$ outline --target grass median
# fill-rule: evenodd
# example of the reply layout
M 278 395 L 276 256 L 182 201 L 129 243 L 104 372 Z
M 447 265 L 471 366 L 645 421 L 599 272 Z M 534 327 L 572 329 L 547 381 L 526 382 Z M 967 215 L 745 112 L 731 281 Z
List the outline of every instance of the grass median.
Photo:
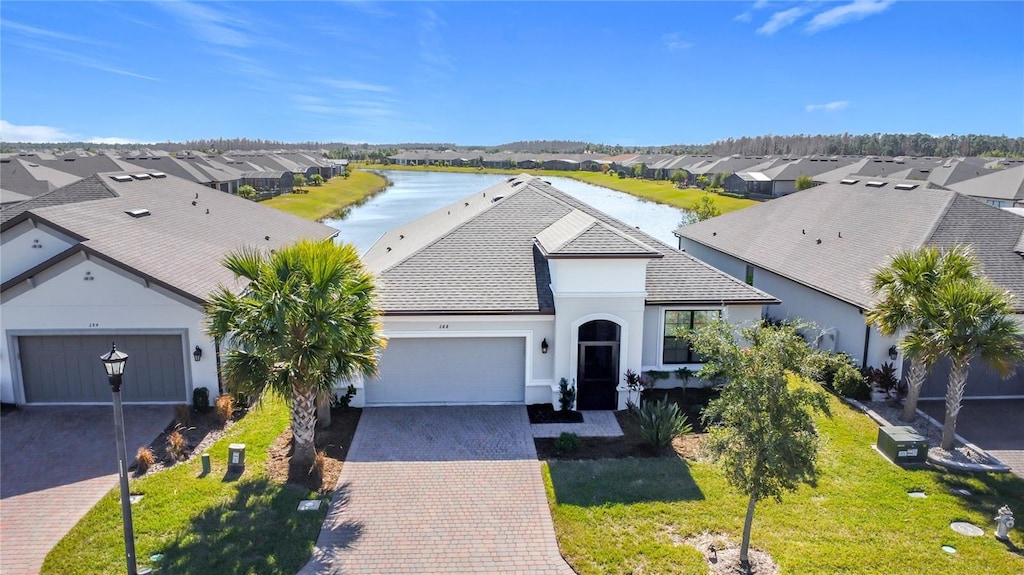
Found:
M 308 193 L 294 194 L 286 194 L 261 202 L 265 205 L 308 219 L 317 221 L 337 216 L 350 206 L 359 204 L 388 187 L 388 180 L 376 173 L 353 169 L 347 179 L 338 175 L 320 186 L 304 185 Z

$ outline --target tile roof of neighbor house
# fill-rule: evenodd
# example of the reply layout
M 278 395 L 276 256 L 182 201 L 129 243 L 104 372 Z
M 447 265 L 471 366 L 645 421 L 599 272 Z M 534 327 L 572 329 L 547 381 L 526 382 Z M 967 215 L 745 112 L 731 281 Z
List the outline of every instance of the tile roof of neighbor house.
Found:
M 364 262 L 378 277 L 381 306 L 389 314 L 470 313 L 551 313 L 553 306 L 548 266 L 539 243 L 547 242 L 559 248 L 611 257 L 625 246 L 631 251 L 650 249 L 646 283 L 648 303 L 777 303 L 776 299 L 621 222 L 560 191 L 540 179 L 523 175 L 479 192 L 383 235 L 363 257 Z M 551 228 L 569 215 L 570 220 Z
M 14 204 L 29 200 L 33 197 L 8 190 L 0 188 L 0 205 Z
M 106 173 L 95 175 L 31 201 L 30 210 L 15 218 L 4 218 L 4 229 L 24 218 L 34 218 L 83 238 L 82 246 L 197 301 L 203 301 L 221 284 L 233 289 L 238 287 L 237 280 L 220 262 L 228 253 L 244 246 L 272 249 L 279 248 L 302 238 L 325 239 L 336 235 L 335 229 L 173 176 L 119 182 L 111 178 L 129 173 Z M 46 206 L 46 201 L 74 195 L 73 202 Z M 149 215 L 133 218 L 126 210 L 148 209 Z
M 986 175 L 966 180 L 950 185 L 949 188 L 969 196 L 1007 200 L 1024 201 L 1024 164 L 1015 167 L 996 170 Z
M 827 184 L 704 221 L 679 228 L 676 234 L 865 309 L 870 308 L 874 299 L 868 283 L 873 271 L 887 264 L 891 254 L 930 245 L 947 247 L 955 243 L 972 244 L 984 271 L 992 281 L 1015 294 L 1015 309 L 1024 310 L 1024 258 L 1013 251 L 1024 232 L 1024 218 L 950 191 L 929 189 L 921 182 L 860 178 L 856 185 Z M 884 187 L 869 187 L 869 181 L 884 182 Z M 896 189 L 897 184 L 916 187 L 912 189 Z

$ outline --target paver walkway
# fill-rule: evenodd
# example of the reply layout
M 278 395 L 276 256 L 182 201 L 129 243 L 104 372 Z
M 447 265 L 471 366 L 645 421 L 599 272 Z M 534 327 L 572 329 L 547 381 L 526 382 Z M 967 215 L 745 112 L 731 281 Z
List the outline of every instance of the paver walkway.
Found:
M 89 407 L 40 407 L 24 408 L 0 417 L 0 575 L 38 574 L 47 552 L 105 495 L 117 485 L 117 458 L 113 427 L 113 412 L 110 406 Z M 151 443 L 172 420 L 174 410 L 169 406 L 124 406 L 126 443 L 130 458 L 139 447 Z
M 957 423 L 957 434 L 986 451 L 1011 467 L 1014 474 L 1024 478 L 1024 423 L 1021 418 L 1024 413 L 1024 399 L 1004 400 L 968 400 L 963 402 Z M 945 405 L 943 401 L 921 401 L 917 406 L 941 424 L 945 417 Z
M 614 412 L 610 411 L 581 411 L 584 423 L 557 423 L 531 424 L 531 434 L 537 438 L 558 438 L 563 432 L 574 433 L 580 437 L 621 437 L 623 433 Z
M 525 406 L 477 406 L 469 407 L 429 407 L 365 408 L 312 559 L 299 574 L 481 574 L 514 573 L 548 575 L 569 575 L 573 573 L 559 554 Z

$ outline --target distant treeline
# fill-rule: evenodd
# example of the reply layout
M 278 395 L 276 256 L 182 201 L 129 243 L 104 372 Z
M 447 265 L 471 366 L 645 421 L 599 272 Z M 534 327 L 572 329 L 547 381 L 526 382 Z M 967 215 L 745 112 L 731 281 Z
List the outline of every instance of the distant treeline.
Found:
M 970 134 L 938 136 L 919 133 L 911 134 L 844 134 L 827 135 L 768 135 L 721 140 L 706 145 L 628 146 L 589 143 L 583 141 L 549 140 L 516 141 L 496 146 L 460 146 L 450 143 L 353 144 L 334 142 L 284 142 L 273 140 L 241 138 L 223 138 L 147 144 L 95 144 L 84 142 L 49 144 L 5 143 L 2 151 L 29 150 L 78 149 L 92 150 L 99 148 L 123 151 L 152 148 L 175 152 L 190 150 L 213 153 L 235 150 L 244 151 L 267 150 L 324 150 L 332 157 L 358 160 L 391 155 L 402 149 L 479 151 L 494 153 L 505 151 L 531 153 L 593 153 L 613 155 L 630 153 L 701 154 L 724 156 L 735 154 L 750 155 L 786 154 L 797 155 L 823 154 L 838 155 L 928 156 L 1003 156 L 1024 157 L 1024 138 Z

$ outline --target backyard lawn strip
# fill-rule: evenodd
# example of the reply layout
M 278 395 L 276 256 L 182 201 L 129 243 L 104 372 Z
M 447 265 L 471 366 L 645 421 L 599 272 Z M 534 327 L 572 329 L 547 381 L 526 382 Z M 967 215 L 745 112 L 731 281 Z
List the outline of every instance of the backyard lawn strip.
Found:
M 295 193 L 280 195 L 261 203 L 306 219 L 317 221 L 337 216 L 350 206 L 360 203 L 385 189 L 388 184 L 387 180 L 379 174 L 353 169 L 347 179 L 337 175 L 320 186 L 307 185 L 302 187 L 309 193 Z

